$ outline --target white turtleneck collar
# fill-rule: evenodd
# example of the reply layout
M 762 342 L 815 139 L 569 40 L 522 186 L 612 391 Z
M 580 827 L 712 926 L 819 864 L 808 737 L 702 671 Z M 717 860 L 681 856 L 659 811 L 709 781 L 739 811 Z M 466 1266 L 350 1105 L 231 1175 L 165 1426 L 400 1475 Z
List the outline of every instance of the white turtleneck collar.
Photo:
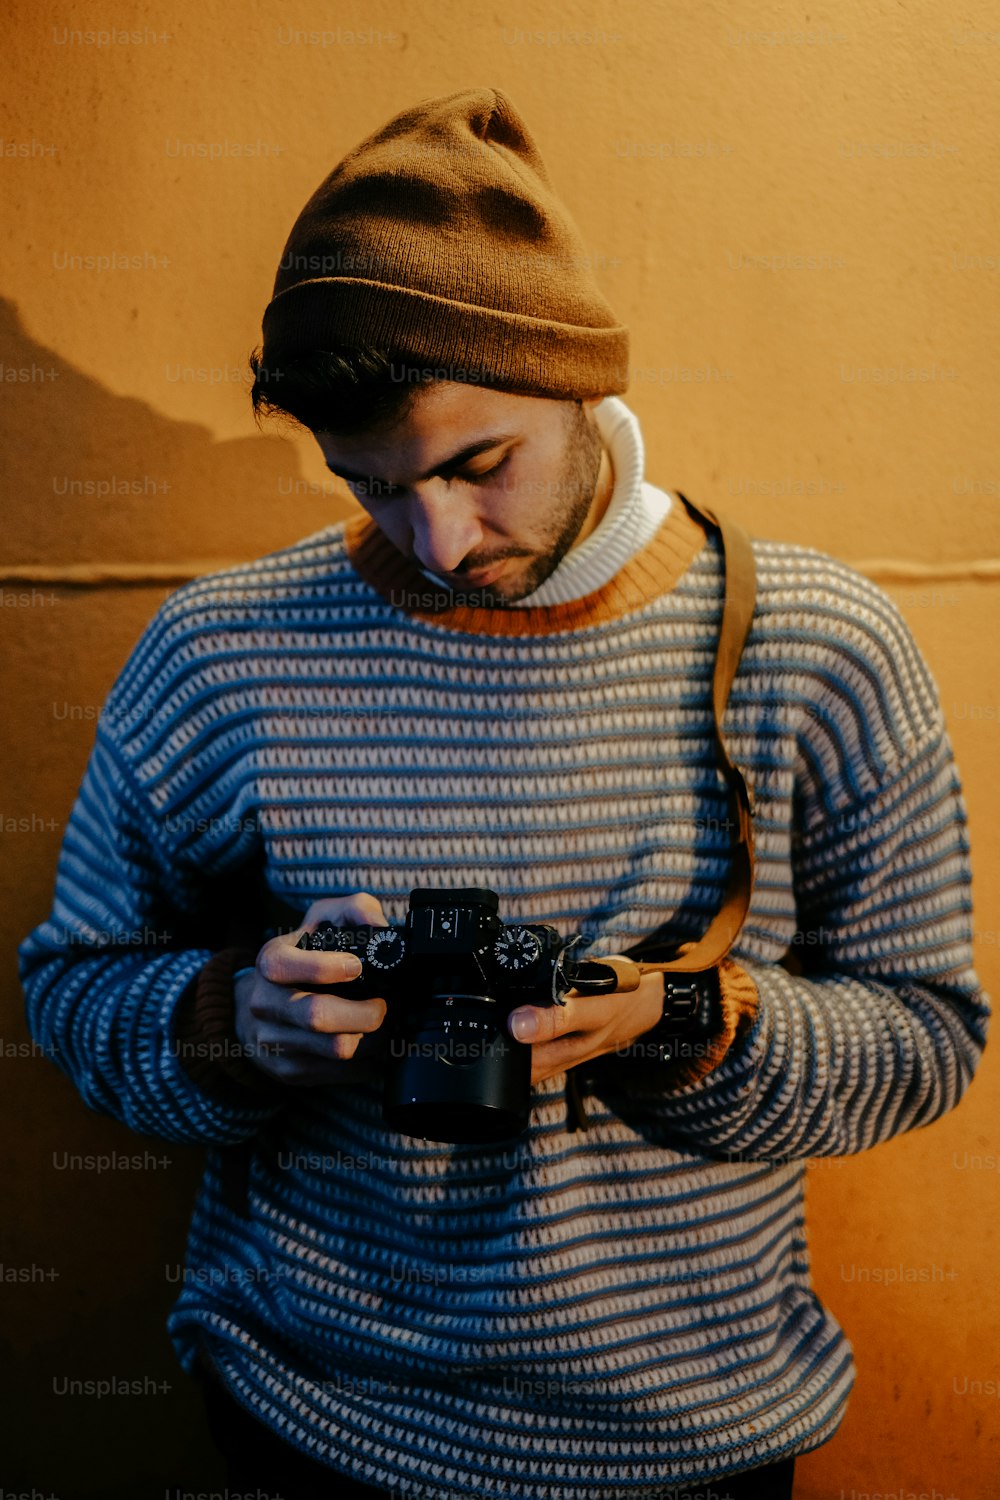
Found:
M 553 572 L 536 591 L 508 607 L 535 607 L 566 603 L 584 597 L 609 582 L 624 564 L 651 540 L 671 508 L 672 497 L 644 480 L 644 448 L 637 418 L 620 398 L 607 396 L 594 408 L 595 420 L 612 465 L 614 483 L 610 501 L 598 526 L 582 543 L 570 549 Z M 421 569 L 429 579 L 444 587 L 453 586 L 426 569 Z

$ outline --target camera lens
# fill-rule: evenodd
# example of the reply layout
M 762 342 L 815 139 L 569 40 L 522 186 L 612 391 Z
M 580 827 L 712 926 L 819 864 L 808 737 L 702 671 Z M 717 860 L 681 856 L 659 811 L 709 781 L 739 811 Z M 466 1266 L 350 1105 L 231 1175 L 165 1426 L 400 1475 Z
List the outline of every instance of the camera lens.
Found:
M 389 1044 L 390 1061 L 383 1100 L 383 1118 L 391 1128 L 429 1140 L 462 1143 L 508 1139 L 526 1129 L 529 1113 L 531 1049 L 512 1040 L 506 1028 L 507 1009 L 488 997 L 454 993 L 436 997 L 400 1026 Z

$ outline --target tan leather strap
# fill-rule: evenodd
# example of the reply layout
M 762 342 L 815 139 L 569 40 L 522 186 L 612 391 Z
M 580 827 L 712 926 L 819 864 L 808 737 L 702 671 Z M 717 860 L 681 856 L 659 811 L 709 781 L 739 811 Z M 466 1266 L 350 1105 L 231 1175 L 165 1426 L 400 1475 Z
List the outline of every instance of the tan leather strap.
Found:
M 644 961 L 643 952 L 651 952 L 668 940 L 662 927 L 626 951 L 623 957 L 640 966 L 641 971 L 696 972 L 717 965 L 729 951 L 743 926 L 751 901 L 755 876 L 752 792 L 729 754 L 722 728 L 728 699 L 752 620 L 756 595 L 756 572 L 750 537 L 730 518 L 704 505 L 697 505 L 678 491 L 673 491 L 697 516 L 720 533 L 725 565 L 725 595 L 713 679 L 713 718 L 717 759 L 728 786 L 730 827 L 734 832 L 729 880 L 723 902 L 702 937 L 683 946 L 684 951 L 669 961 Z M 630 974 L 621 969 L 622 988 L 633 988 Z

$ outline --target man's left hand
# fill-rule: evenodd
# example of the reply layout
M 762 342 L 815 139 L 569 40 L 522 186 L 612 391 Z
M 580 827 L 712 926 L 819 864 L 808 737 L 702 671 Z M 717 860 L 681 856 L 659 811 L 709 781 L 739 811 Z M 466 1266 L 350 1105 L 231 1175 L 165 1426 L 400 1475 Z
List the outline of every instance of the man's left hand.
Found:
M 511 1013 L 508 1022 L 509 1034 L 532 1047 L 532 1085 L 563 1072 L 576 1065 L 622 1048 L 658 1024 L 662 1016 L 664 989 L 662 972 L 654 971 L 641 976 L 638 988 L 627 991 L 618 990 L 603 994 L 581 995 L 573 988 L 564 995 L 565 1005 L 520 1006 Z M 518 1036 L 515 1023 L 522 1017 L 533 1019 L 536 1029 L 530 1035 Z

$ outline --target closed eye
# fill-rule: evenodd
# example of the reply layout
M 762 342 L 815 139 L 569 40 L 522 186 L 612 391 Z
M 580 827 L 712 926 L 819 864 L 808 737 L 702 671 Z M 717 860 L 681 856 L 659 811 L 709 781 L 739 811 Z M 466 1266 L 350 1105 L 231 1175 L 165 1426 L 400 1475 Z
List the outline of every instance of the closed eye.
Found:
M 490 469 L 476 474 L 469 474 L 456 476 L 466 483 L 477 485 L 486 483 L 504 467 L 510 455 L 508 454 Z
M 355 496 L 370 505 L 386 499 L 391 499 L 404 492 L 404 487 L 373 479 L 365 480 L 359 477 L 341 474 L 328 463 L 328 468 L 347 485 Z M 474 486 L 486 484 L 503 469 L 510 456 L 509 451 L 501 460 L 490 469 L 474 474 L 460 474 L 455 472 L 453 477 L 463 482 Z

